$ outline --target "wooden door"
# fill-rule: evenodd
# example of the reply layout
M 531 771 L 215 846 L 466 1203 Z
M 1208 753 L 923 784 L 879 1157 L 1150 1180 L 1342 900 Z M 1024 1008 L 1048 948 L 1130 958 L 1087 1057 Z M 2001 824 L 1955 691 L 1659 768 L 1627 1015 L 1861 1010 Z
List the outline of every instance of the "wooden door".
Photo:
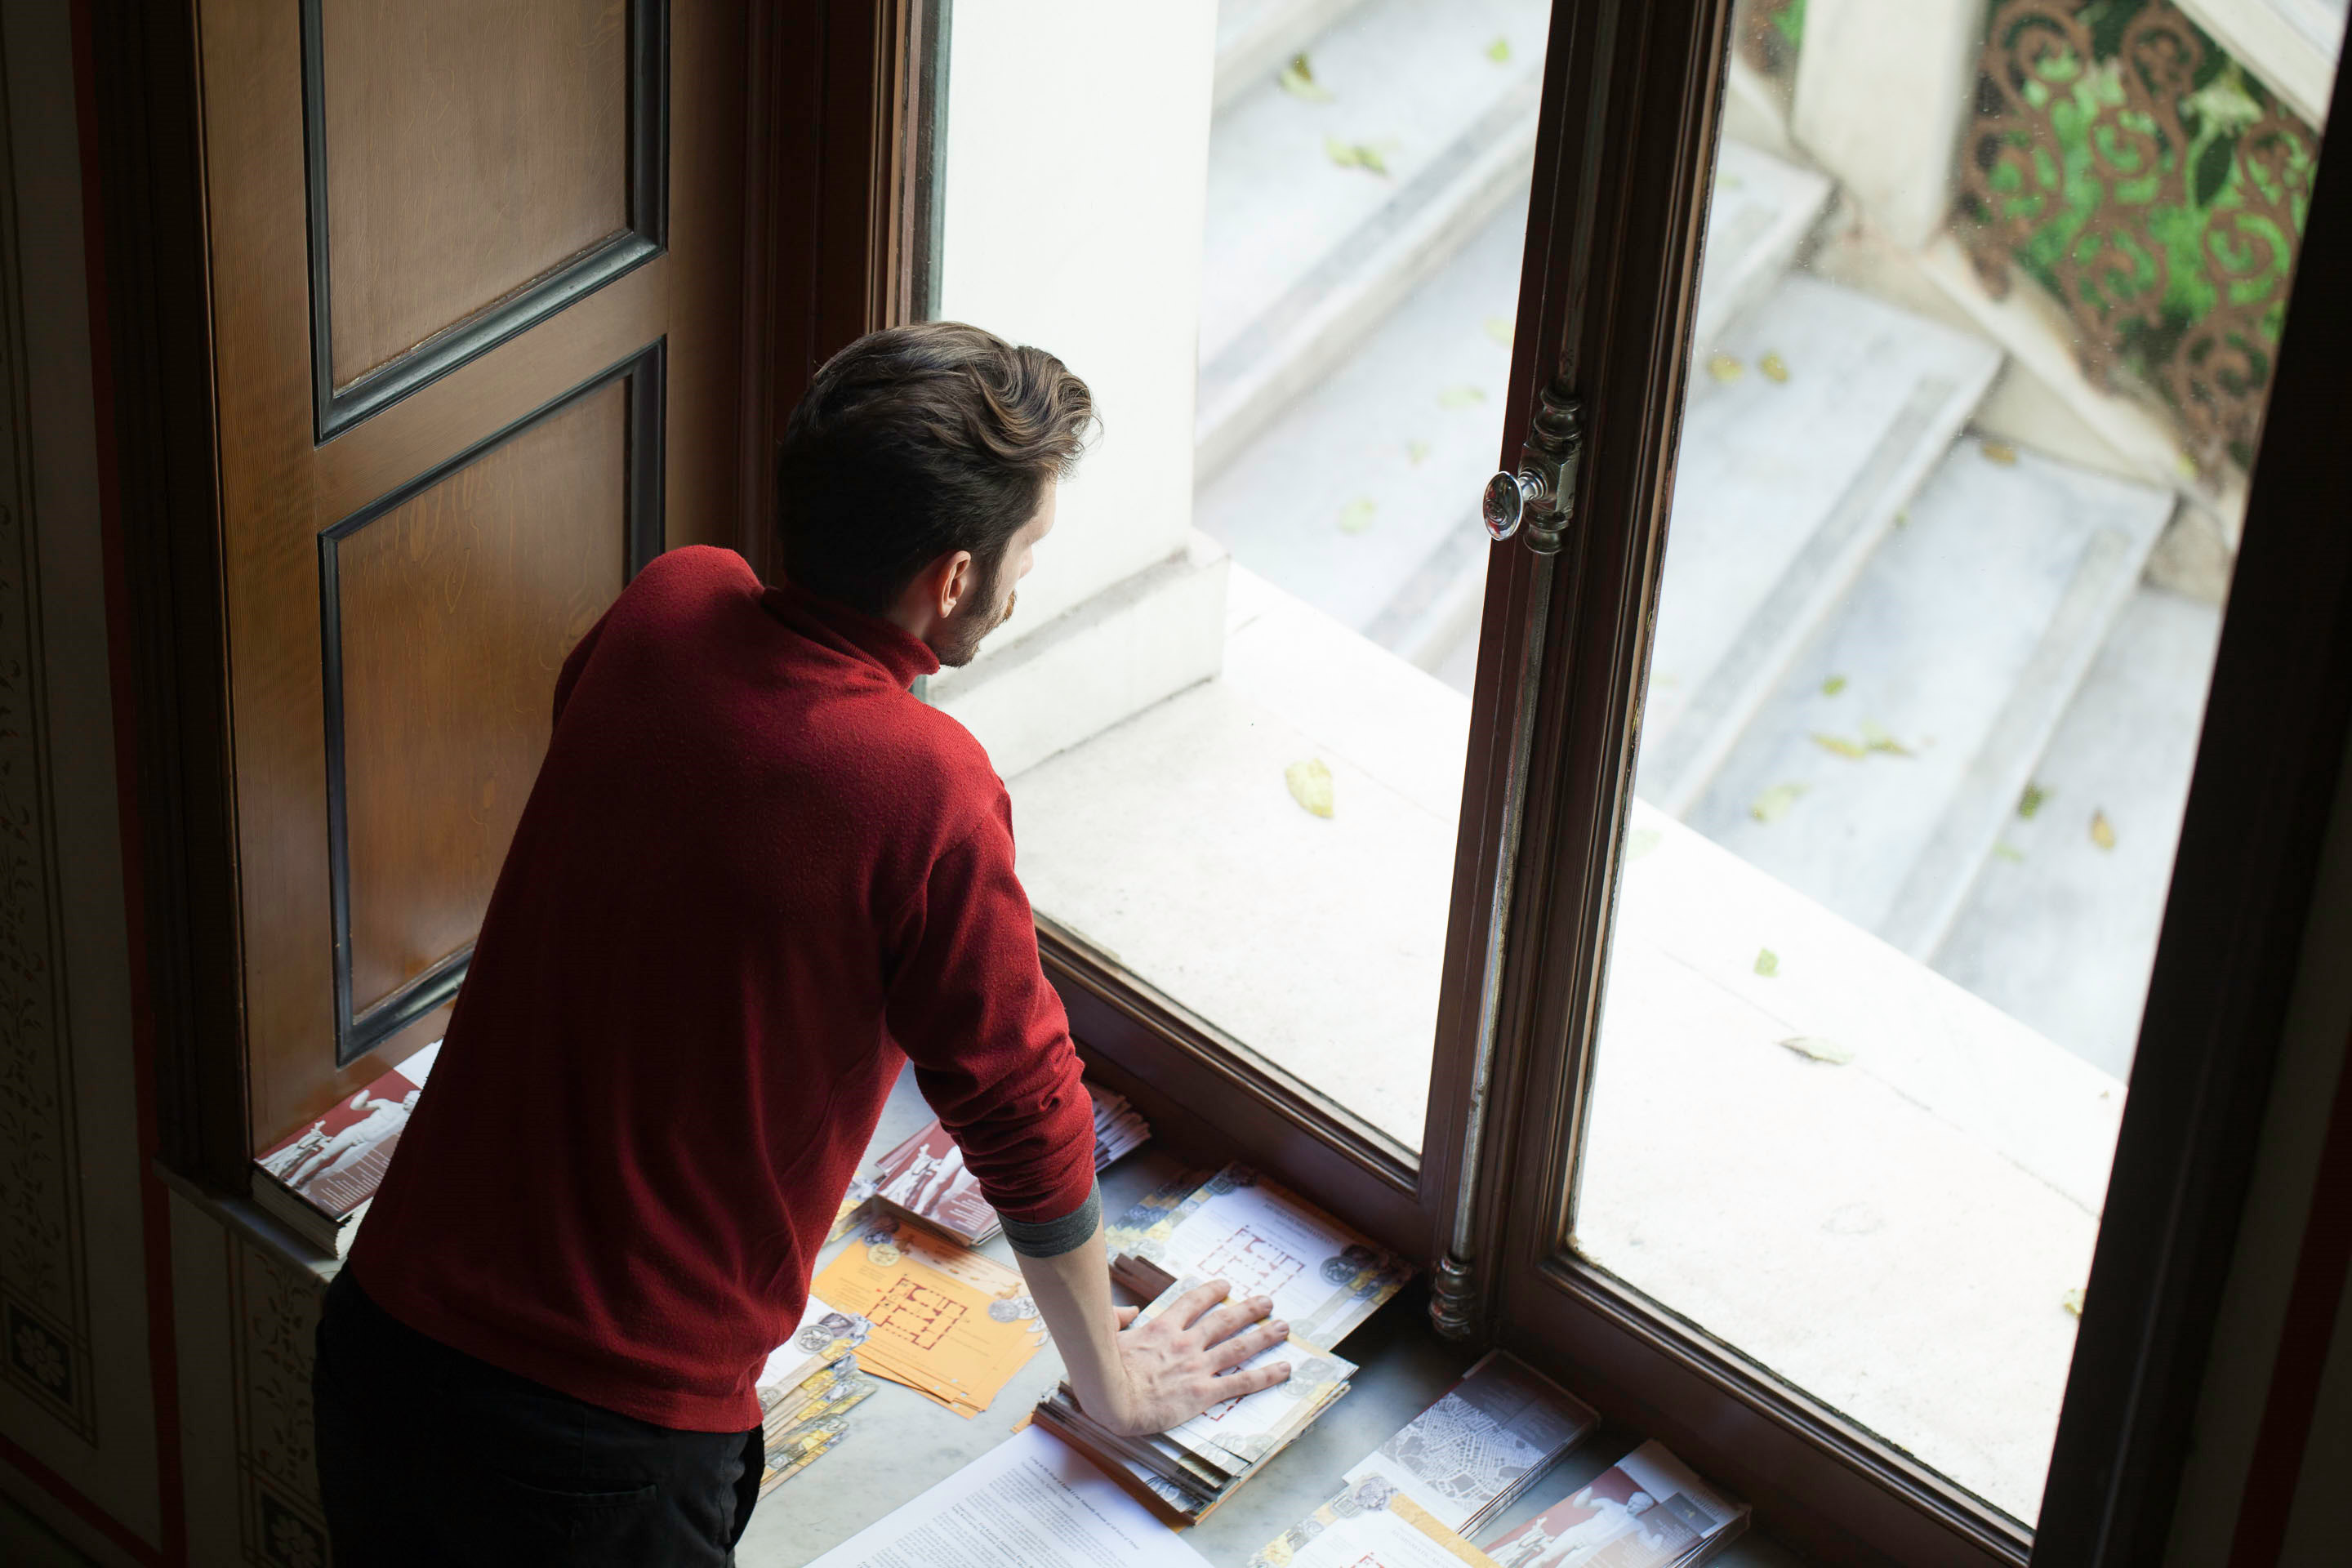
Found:
M 266 1143 L 437 1034 L 546 742 L 559 663 L 640 563 L 664 548 L 740 537 L 745 33 L 743 0 L 199 0 L 203 99 L 238 959 L 250 1142 Z

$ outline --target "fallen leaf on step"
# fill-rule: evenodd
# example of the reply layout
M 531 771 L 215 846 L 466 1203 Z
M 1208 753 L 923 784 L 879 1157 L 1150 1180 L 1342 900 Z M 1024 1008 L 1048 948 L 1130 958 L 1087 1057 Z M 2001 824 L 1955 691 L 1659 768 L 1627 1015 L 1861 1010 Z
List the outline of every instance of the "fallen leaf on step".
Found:
M 1730 383 L 1744 374 L 1744 366 L 1741 361 L 1727 353 L 1718 352 L 1709 357 L 1706 366 L 1709 374 L 1719 383 Z
M 1894 738 L 1891 734 L 1872 721 L 1864 721 L 1862 726 L 1863 742 L 1869 751 L 1907 758 L 1915 754 L 1911 749 Z
M 1759 369 L 1767 378 L 1776 384 L 1785 384 L 1790 378 L 1790 373 L 1785 362 L 1778 353 L 1768 353 L 1759 361 Z
M 1629 859 L 1638 859 L 1654 851 L 1663 840 L 1662 830 L 1653 827 L 1644 827 L 1633 830 L 1629 837 L 1627 852 Z
M 1427 441 L 1417 439 L 1410 439 L 1406 444 L 1409 459 L 1416 467 L 1424 461 L 1432 448 Z
M 1993 441 L 1986 441 L 1981 444 L 1981 452 L 1986 460 L 2000 466 L 2012 466 L 2017 462 L 2018 455 L 2015 447 L 2007 443 Z
M 2066 1290 L 2062 1297 L 2062 1307 L 2070 1314 L 2079 1319 L 2083 1314 L 2085 1302 L 2085 1290 L 2082 1288 L 2073 1288 Z
M 1823 1037 L 1801 1036 L 1782 1039 L 1778 1043 L 1788 1050 L 1813 1060 L 1832 1065 L 1845 1065 L 1853 1059 L 1853 1049 Z
M 2047 797 L 2047 792 L 2036 784 L 2029 783 L 2021 795 L 2017 807 L 2017 814 L 2021 818 L 2032 819 Z
M 1486 393 L 1476 385 L 1462 384 L 1446 388 L 1437 395 L 1438 406 L 1448 409 L 1460 409 L 1482 404 L 1486 399 Z
M 1348 502 L 1341 510 L 1339 516 L 1339 526 L 1341 531 L 1351 534 L 1360 533 L 1370 528 L 1376 510 L 1376 503 L 1369 498 L 1359 497 Z
M 1498 64 L 1506 63 L 1510 59 L 1512 52 L 1507 38 L 1498 37 L 1485 49 L 1486 56 L 1489 60 Z
M 1839 756 L 1858 761 L 1865 758 L 1868 752 L 1863 745 L 1841 736 L 1814 731 L 1809 737 L 1816 745 Z
M 1333 163 L 1342 168 L 1360 167 L 1374 174 L 1386 175 L 1389 172 L 1383 157 L 1378 149 L 1368 143 L 1342 142 L 1336 138 L 1326 136 L 1326 153 Z
M 1510 319 L 1491 315 L 1485 318 L 1483 327 L 1486 333 L 1496 343 L 1507 347 L 1512 345 L 1514 335 L 1514 324 Z
M 1750 816 L 1761 823 L 1770 824 L 1784 818 L 1807 788 L 1803 784 L 1785 783 L 1768 788 L 1750 806 Z
M 1769 978 L 1778 976 L 1779 960 L 1776 952 L 1768 948 L 1760 948 L 1753 964 L 1754 973 L 1759 976 Z
M 1997 840 L 1991 851 L 1995 858 L 2013 863 L 2022 863 L 2025 858 L 2021 851 L 2006 842 Z
M 1286 769 L 1286 782 L 1291 795 L 1299 805 L 1313 815 L 1328 819 L 1334 816 L 1334 797 L 1333 778 L 1328 767 L 1319 757 L 1294 763 Z
M 1279 74 L 1277 80 L 1282 89 L 1294 97 L 1311 102 L 1332 102 L 1333 95 L 1314 79 L 1307 56 L 1303 52 L 1294 56 Z
M 1821 688 L 1822 694 L 1828 697 L 1836 697 L 1847 687 L 1847 679 L 1842 675 L 1832 675 L 1823 681 Z
M 2090 836 L 2094 843 L 2104 851 L 2115 849 L 2117 841 L 2115 828 L 2102 810 L 2095 810 L 2090 822 Z

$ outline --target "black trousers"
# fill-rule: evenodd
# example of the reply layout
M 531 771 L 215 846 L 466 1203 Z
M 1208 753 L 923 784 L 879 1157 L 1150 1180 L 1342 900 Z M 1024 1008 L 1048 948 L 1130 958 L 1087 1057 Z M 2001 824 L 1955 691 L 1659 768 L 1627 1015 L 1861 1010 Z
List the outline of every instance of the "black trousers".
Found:
M 370 1300 L 346 1271 L 328 1289 L 318 1331 L 314 1394 L 318 1466 L 336 1568 L 423 1568 L 426 1565 L 530 1564 L 536 1568 L 726 1568 L 751 1514 L 761 1468 L 761 1434 L 676 1432 L 590 1405 L 468 1357 L 397 1321 Z

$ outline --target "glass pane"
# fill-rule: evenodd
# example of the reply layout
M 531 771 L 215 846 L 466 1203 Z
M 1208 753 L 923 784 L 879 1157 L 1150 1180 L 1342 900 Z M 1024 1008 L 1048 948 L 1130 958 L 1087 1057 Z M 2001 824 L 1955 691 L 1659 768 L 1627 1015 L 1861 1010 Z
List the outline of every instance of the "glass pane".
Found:
M 1738 8 L 1688 395 L 1574 1237 L 1580 1253 L 2029 1526 L 2036 1520 L 2182 816 L 2272 358 L 2277 347 L 2344 6 L 2301 0 L 1923 0 L 1912 5 L 1752 0 Z
M 1056 353 L 1096 391 L 1104 433 L 1070 482 L 1003 644 L 929 689 L 985 742 L 1013 795 L 1024 879 L 1041 915 L 1409 1152 L 1422 1142 L 1486 550 L 1475 507 L 1498 453 L 1548 11 L 1543 0 L 1233 0 L 1106 6 L 1093 0 L 958 0 L 949 61 L 940 313 Z

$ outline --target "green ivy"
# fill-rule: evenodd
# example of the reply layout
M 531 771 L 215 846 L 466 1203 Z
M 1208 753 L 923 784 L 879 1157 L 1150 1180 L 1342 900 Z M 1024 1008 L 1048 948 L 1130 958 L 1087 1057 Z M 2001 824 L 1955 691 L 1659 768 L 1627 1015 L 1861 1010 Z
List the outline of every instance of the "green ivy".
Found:
M 1805 21 L 1807 0 L 1790 0 L 1789 4 L 1772 18 L 1770 24 L 1784 40 L 1792 55 L 1801 47 Z

